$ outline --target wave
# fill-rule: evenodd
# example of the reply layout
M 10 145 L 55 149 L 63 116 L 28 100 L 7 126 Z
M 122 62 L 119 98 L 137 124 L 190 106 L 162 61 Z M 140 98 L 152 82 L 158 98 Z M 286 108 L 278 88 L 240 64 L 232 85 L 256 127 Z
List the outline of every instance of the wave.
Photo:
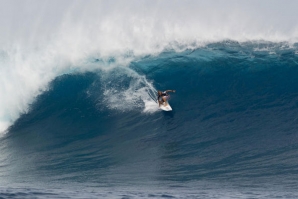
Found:
M 84 195 L 95 197 L 104 193 L 103 197 L 134 196 L 151 197 L 202 197 L 206 198 L 238 196 L 244 198 L 251 197 L 291 197 L 295 199 L 297 182 L 297 129 L 298 71 L 297 44 L 262 42 L 245 42 L 225 41 L 207 45 L 203 47 L 181 51 L 170 50 L 157 54 L 131 59 L 126 66 L 117 65 L 117 56 L 106 61 L 98 57 L 89 57 L 86 62 L 92 66 L 102 66 L 89 71 L 76 71 L 56 77 L 49 85 L 47 90 L 38 95 L 30 106 L 30 111 L 20 116 L 0 139 L 0 179 L 0 186 L 13 188 L 2 188 L 3 195 L 12 193 L 38 197 L 47 197 L 50 191 L 58 197 L 78 197 L 75 186 L 85 190 Z M 177 89 L 171 96 L 170 102 L 173 112 L 161 112 L 148 92 L 156 92 L 155 88 L 160 90 Z M 204 195 L 197 191 L 199 186 Z M 268 196 L 268 186 L 272 194 Z
M 246 42 L 251 41 L 258 43 L 266 41 L 275 43 L 285 42 L 289 45 L 295 45 L 298 25 L 296 20 L 295 1 L 289 1 L 285 4 L 278 1 L 251 2 L 241 3 L 234 1 L 229 2 L 221 1 L 205 2 L 189 1 L 185 2 L 175 1 L 150 2 L 142 1 L 131 1 L 127 2 L 117 1 L 110 2 L 100 1 L 64 1 L 63 3 L 56 1 L 41 2 L 37 1 L 24 2 L 10 1 L 2 4 L 0 9 L 3 16 L 0 21 L 2 35 L 0 39 L 1 46 L 0 53 L 1 104 L 0 111 L 0 131 L 5 131 L 23 113 L 27 113 L 37 96 L 49 89 L 49 83 L 61 75 L 100 70 L 111 70 L 116 67 L 127 67 L 133 62 L 148 56 L 156 56 L 163 52 L 171 51 L 182 52 L 188 49 L 196 49 L 214 43 L 218 43 L 226 41 Z M 146 81 L 144 76 L 142 81 Z
M 18 1 L 0 2 L 0 32 L 0 133 L 0 151 L 0 187 L 3 197 L 15 196 L 20 197 L 99 197 L 201 197 L 208 198 L 237 196 L 241 198 L 254 197 L 274 198 L 283 197 L 297 198 L 297 155 L 298 57 L 296 1 L 251 1 L 247 2 L 229 1 L 136 1 L 66 1 L 61 2 L 55 1 Z M 176 93 L 171 94 L 172 112 L 161 112 L 155 101 L 156 90 L 176 89 Z

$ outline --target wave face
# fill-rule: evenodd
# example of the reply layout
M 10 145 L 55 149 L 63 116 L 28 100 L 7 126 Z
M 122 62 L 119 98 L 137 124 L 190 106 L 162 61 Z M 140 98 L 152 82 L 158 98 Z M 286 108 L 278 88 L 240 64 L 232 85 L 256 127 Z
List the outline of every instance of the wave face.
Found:
M 297 198 L 298 153 L 297 124 L 298 108 L 298 59 L 296 2 L 264 1 L 260 2 L 216 1 L 209 2 L 185 1 L 132 1 L 126 2 L 84 1 L 39 1 L 7 2 L 3 1 L 0 10 L 4 17 L 0 19 L 0 29 L 3 35 L 0 39 L 0 132 L 0 198 L 162 198 L 166 197 L 183 198 Z M 160 112 L 155 101 L 157 90 L 176 89 L 176 93 L 171 94 L 172 112 Z

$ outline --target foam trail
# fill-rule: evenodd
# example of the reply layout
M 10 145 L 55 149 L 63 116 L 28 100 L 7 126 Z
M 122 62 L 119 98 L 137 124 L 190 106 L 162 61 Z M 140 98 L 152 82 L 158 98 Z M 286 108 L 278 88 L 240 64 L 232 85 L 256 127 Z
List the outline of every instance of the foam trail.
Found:
M 0 0 L 0 35 L 0 131 L 4 131 L 23 113 L 29 111 L 30 104 L 34 102 L 35 97 L 47 89 L 49 82 L 59 75 L 67 73 L 89 71 L 96 69 L 105 69 L 116 66 L 127 66 L 130 61 L 148 54 L 155 55 L 167 49 L 183 50 L 187 48 L 196 48 L 207 43 L 230 39 L 238 41 L 264 40 L 274 42 L 297 42 L 298 24 L 297 1 L 272 1 L 267 0 L 260 2 L 255 0 L 247 2 L 214 0 L 215 1 L 174 1 L 170 0 L 158 1 L 133 0 L 129 1 L 74 1 L 66 0 L 62 2 L 57 0 L 45 1 L 30 0 L 20 1 L 12 1 Z M 90 57 L 102 59 L 104 63 L 91 64 L 87 63 Z M 110 57 L 115 57 L 116 61 L 112 66 L 108 64 Z
M 138 110 L 142 110 L 146 113 L 155 112 L 157 109 L 156 102 L 151 97 L 151 95 L 156 95 L 157 92 L 150 81 L 149 83 L 145 77 L 145 76 L 140 75 L 131 69 L 129 68 L 118 67 L 118 68 L 101 73 L 101 84 L 104 87 L 103 91 L 104 99 L 100 102 L 102 106 L 106 107 L 120 111 L 128 111 L 133 109 Z

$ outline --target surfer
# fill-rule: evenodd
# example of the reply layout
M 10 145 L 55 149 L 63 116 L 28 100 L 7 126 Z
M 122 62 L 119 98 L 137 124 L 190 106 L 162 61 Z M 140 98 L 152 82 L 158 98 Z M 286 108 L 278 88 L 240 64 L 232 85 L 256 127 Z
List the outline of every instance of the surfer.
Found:
M 158 96 L 159 108 L 161 104 L 165 103 L 165 105 L 166 107 L 168 103 L 167 102 L 168 98 L 169 100 L 170 94 L 169 96 L 168 92 L 174 92 L 175 94 L 175 90 L 168 90 L 164 91 L 158 91 Z

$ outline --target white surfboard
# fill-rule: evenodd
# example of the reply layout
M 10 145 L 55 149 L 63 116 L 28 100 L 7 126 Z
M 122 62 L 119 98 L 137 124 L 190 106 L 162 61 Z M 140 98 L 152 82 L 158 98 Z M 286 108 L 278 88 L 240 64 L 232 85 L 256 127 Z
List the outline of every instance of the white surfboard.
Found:
M 164 104 L 165 103 L 161 104 L 159 108 L 165 111 L 172 111 L 172 109 L 170 105 L 169 104 L 168 102 L 166 107 Z

